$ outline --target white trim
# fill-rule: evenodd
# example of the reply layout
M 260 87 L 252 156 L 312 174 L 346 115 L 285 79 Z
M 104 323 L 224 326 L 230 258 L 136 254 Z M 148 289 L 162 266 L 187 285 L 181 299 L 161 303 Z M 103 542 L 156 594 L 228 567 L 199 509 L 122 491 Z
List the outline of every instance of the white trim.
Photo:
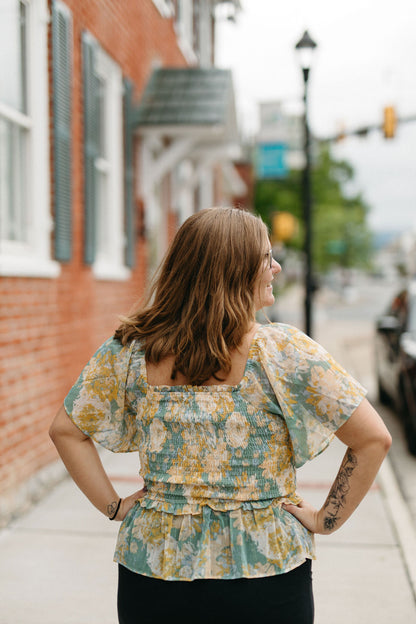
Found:
M 2 241 L 0 248 L 0 275 L 39 277 L 56 277 L 60 271 L 60 265 L 51 259 L 51 248 L 50 237 L 53 225 L 51 214 L 50 197 L 49 89 L 48 62 L 48 32 L 49 16 L 47 0 L 32 0 L 26 4 L 28 13 L 27 46 L 28 90 L 28 115 L 22 115 L 2 104 L 0 110 L 5 117 L 29 129 L 27 160 L 28 164 L 27 189 L 28 240 L 26 245 L 9 241 Z
M 182 125 L 178 124 L 174 125 L 162 125 L 139 126 L 136 131 L 136 133 L 147 138 L 161 139 L 163 137 L 179 137 L 190 136 L 200 141 L 204 138 L 208 141 L 211 140 L 217 143 L 221 137 L 225 137 L 227 128 L 222 124 L 202 125 L 194 124 Z
M 186 60 L 190 64 L 195 64 L 198 60 L 197 55 L 193 47 L 193 4 L 192 0 L 177 0 L 180 4 L 179 11 L 180 22 L 176 18 L 175 25 L 175 30 L 177 34 L 178 44 L 180 49 Z
M 193 148 L 195 145 L 195 140 L 191 138 L 175 139 L 162 153 L 158 158 L 153 160 L 153 165 L 151 173 L 151 179 L 153 184 L 159 183 L 164 176 L 176 166 L 187 154 L 191 153 Z
M 211 26 L 211 18 L 213 9 L 211 2 L 200 2 L 199 23 L 197 27 L 199 30 L 199 50 L 196 51 L 199 55 L 199 67 L 212 67 L 213 46 Z
M 202 168 L 204 169 L 200 172 L 199 187 L 199 197 L 200 199 L 198 209 L 208 208 L 213 206 L 214 202 L 214 177 L 212 169 L 210 166 Z
M 49 259 L 36 257 L 30 254 L 19 256 L 13 253 L 8 255 L 0 253 L 0 276 L 23 277 L 55 278 L 59 276 L 61 268 L 59 263 Z
M 196 54 L 193 49 L 191 43 L 190 45 L 189 40 L 180 35 L 179 34 L 178 40 L 178 44 L 181 51 L 184 57 L 188 64 L 192 65 L 196 63 L 198 59 Z
M 234 195 L 239 196 L 243 195 L 247 193 L 247 186 L 232 163 L 228 162 L 222 162 L 221 167 L 224 177 L 229 186 L 229 192 Z
M 24 128 L 28 129 L 32 128 L 33 124 L 31 119 L 25 114 L 15 109 L 0 101 L 0 115 L 7 120 L 12 122 Z
M 122 73 L 120 67 L 97 45 L 97 61 L 95 69 L 106 84 L 105 93 L 105 136 L 106 153 L 97 158 L 95 164 L 97 170 L 106 175 L 108 187 L 106 210 L 107 219 L 105 226 L 107 235 L 104 249 L 97 241 L 96 248 L 96 258 L 92 267 L 93 273 L 96 278 L 102 280 L 128 280 L 132 273 L 124 264 L 125 237 L 124 232 L 124 197 L 123 174 L 123 113 L 122 102 L 123 92 Z
M 174 8 L 172 0 L 153 0 L 153 4 L 155 5 L 162 17 L 167 18 L 171 18 L 174 14 Z
M 94 277 L 99 280 L 118 281 L 124 281 L 128 280 L 131 276 L 131 270 L 125 266 L 113 264 L 111 261 L 102 260 L 98 259 L 94 263 L 92 268 Z

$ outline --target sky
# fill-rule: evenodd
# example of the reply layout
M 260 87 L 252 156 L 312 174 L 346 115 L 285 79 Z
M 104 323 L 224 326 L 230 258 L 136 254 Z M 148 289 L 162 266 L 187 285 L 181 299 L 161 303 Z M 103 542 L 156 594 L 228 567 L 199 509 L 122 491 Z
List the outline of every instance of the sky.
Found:
M 382 122 L 384 106 L 393 105 L 399 118 L 416 114 L 416 0 L 352 0 L 337 2 L 328 0 L 241 0 L 242 10 L 235 23 L 219 18 L 217 29 L 216 65 L 232 69 L 240 127 L 246 135 L 254 136 L 258 128 L 258 103 L 268 101 L 281 101 L 289 112 L 302 111 L 303 79 L 294 47 L 306 29 L 317 44 L 309 79 L 309 120 L 312 133 L 319 137 L 333 136 L 343 125 L 347 131 L 363 126 Z M 416 122 L 399 124 L 396 138 L 387 141 L 378 130 L 363 138 L 351 137 L 333 146 L 334 157 L 349 160 L 356 173 L 351 191 L 361 191 L 370 208 L 369 223 L 374 230 L 416 231 Z

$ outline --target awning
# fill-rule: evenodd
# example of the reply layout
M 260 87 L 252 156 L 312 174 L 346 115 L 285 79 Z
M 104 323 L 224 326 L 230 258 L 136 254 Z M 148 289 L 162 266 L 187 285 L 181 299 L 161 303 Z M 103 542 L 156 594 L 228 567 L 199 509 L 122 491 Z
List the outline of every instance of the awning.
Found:
M 182 136 L 191 134 L 207 138 L 211 135 L 216 142 L 221 138 L 238 143 L 238 138 L 232 77 L 231 71 L 217 68 L 161 68 L 153 71 L 139 104 L 132 114 L 131 123 L 141 134 L 156 133 L 168 136 Z
M 151 176 L 149 183 L 157 183 L 168 172 L 184 159 L 191 158 L 200 163 L 216 162 L 223 168 L 239 158 L 241 154 L 237 125 L 233 84 L 231 71 L 217 68 L 160 68 L 153 71 L 139 104 L 130 108 L 129 121 L 131 129 L 145 139 L 154 140 L 169 139 L 158 156 L 153 157 L 152 167 L 147 170 L 147 176 Z M 237 184 L 238 173 L 234 176 L 227 176 L 234 190 L 241 190 L 242 180 Z

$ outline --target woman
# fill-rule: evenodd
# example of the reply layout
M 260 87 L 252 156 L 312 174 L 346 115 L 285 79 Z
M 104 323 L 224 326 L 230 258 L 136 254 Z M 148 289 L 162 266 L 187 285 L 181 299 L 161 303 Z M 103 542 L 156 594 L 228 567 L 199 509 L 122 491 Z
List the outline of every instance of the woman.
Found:
M 167 254 L 147 305 L 123 320 L 114 337 L 104 343 L 83 370 L 52 424 L 50 434 L 73 479 L 93 504 L 111 520 L 122 521 L 114 559 L 119 563 L 118 611 L 120 624 L 162 621 L 176 612 L 185 622 L 243 622 L 266 617 L 277 623 L 312 624 L 314 611 L 311 581 L 311 561 L 314 557 L 313 533 L 330 534 L 346 521 L 368 491 L 392 441 L 383 423 L 364 397 L 365 391 L 317 344 L 295 328 L 281 324 L 257 325 L 255 311 L 273 303 L 272 281 L 282 269 L 273 259 L 266 227 L 260 219 L 239 209 L 211 208 L 193 215 L 180 228 Z M 323 508 L 317 510 L 297 495 L 295 469 L 321 452 L 335 435 L 349 447 Z M 144 489 L 120 500 L 103 468 L 91 439 L 116 452 L 139 451 Z

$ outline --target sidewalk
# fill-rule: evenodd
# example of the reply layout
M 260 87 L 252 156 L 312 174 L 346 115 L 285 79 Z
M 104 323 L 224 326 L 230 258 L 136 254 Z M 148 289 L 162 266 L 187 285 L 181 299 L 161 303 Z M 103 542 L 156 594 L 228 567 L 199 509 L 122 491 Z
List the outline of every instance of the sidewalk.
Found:
M 117 569 L 112 559 L 118 524 L 110 522 L 95 510 L 69 479 L 56 488 L 25 516 L 0 533 L 0 624 L 117 624 L 116 604 Z M 387 461 L 375 485 L 349 522 L 333 535 L 317 537 L 317 560 L 314 564 L 314 580 L 316 611 L 316 624 L 405 624 L 416 621 L 416 573 L 412 565 L 416 558 L 414 531 L 406 520 L 406 509 Z M 318 323 L 317 338 L 349 370 L 365 385 L 368 371 L 360 339 L 368 330 L 368 324 L 356 322 L 354 332 L 349 334 L 344 321 L 342 335 L 338 327 L 323 318 Z M 299 470 L 299 491 L 318 507 L 324 501 L 344 453 L 344 447 L 336 440 L 323 455 Z M 134 490 L 137 483 L 137 454 L 119 455 L 103 452 L 103 461 L 121 497 Z M 296 290 L 288 293 L 280 303 L 279 311 L 286 314 L 284 321 L 299 325 L 290 314 L 299 309 L 299 294 Z

